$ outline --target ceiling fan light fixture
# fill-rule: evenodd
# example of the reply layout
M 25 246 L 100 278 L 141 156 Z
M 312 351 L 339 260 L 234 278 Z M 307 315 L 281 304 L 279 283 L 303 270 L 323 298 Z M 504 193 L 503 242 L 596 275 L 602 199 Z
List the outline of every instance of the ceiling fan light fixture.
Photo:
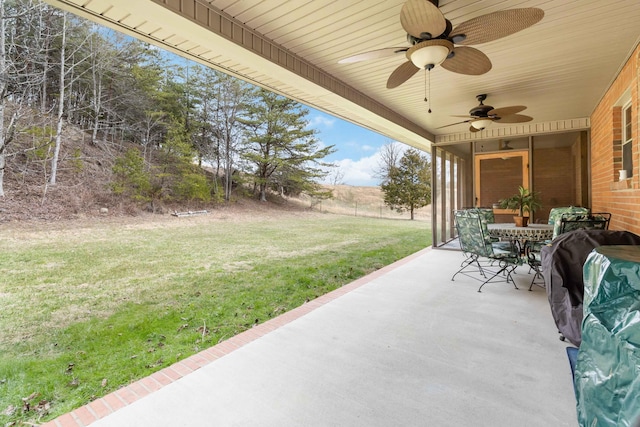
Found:
M 409 49 L 406 54 L 408 59 L 419 69 L 431 68 L 442 63 L 446 59 L 453 49 L 453 45 L 449 40 L 439 39 L 429 40 L 420 42 Z
M 484 129 L 488 126 L 493 122 L 491 119 L 479 119 L 471 122 L 471 127 L 472 125 L 475 129 L 482 130 Z

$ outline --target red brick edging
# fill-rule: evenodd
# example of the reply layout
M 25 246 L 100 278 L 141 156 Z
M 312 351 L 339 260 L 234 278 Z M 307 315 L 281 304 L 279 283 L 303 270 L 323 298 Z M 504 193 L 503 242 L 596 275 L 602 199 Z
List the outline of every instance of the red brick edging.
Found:
M 255 340 L 350 292 L 429 251 L 431 247 L 422 250 L 337 289 L 243 332 L 220 343 L 176 363 L 140 380 L 136 381 L 90 403 L 58 417 L 41 425 L 41 427 L 84 427 L 140 399 Z

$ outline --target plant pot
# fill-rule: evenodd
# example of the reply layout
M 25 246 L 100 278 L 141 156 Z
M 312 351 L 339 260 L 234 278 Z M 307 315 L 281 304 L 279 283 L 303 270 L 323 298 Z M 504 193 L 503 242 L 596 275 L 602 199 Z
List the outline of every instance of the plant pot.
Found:
M 514 216 L 513 218 L 514 220 L 515 225 L 518 227 L 527 227 L 528 223 L 529 217 Z

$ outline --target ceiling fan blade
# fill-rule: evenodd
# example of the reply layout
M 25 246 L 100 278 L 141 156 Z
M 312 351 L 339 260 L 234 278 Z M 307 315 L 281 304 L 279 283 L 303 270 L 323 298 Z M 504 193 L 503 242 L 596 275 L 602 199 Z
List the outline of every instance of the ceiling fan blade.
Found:
M 396 88 L 406 81 L 416 73 L 419 69 L 410 61 L 406 61 L 394 70 L 388 79 L 387 84 L 388 89 Z
M 492 116 L 497 116 L 502 117 L 510 115 L 516 114 L 523 111 L 528 107 L 525 106 L 511 106 L 507 107 L 499 108 L 488 111 L 487 115 Z
M 465 35 L 466 38 L 462 41 L 456 43 L 462 45 L 470 45 L 490 42 L 515 33 L 531 26 L 540 21 L 544 16 L 544 10 L 537 8 L 522 8 L 499 11 L 480 16 L 464 22 L 454 28 L 450 35 L 453 38 L 458 35 Z
M 500 123 L 521 123 L 528 122 L 533 120 L 533 118 L 529 116 L 517 114 L 512 114 L 501 118 L 496 120 Z
M 405 31 L 411 35 L 419 39 L 426 39 L 435 38 L 441 35 L 446 30 L 446 20 L 440 9 L 428 0 L 407 0 L 402 7 L 400 15 L 401 24 Z M 428 37 L 423 33 L 429 33 Z
M 404 54 L 409 48 L 407 47 L 393 47 L 389 48 L 385 48 L 361 53 L 350 57 L 344 58 L 337 62 L 341 64 L 360 62 L 375 59 L 390 57 L 400 53 Z
M 471 47 L 457 47 L 452 50 L 455 54 L 452 58 L 446 59 L 441 65 L 443 68 L 456 73 L 471 75 L 480 75 L 489 71 L 492 67 L 491 61 L 489 59 L 483 52 Z
M 470 120 L 465 120 L 463 121 L 450 124 L 438 127 L 437 129 L 445 128 L 448 127 L 461 124 L 468 123 L 472 121 L 472 119 L 468 119 Z

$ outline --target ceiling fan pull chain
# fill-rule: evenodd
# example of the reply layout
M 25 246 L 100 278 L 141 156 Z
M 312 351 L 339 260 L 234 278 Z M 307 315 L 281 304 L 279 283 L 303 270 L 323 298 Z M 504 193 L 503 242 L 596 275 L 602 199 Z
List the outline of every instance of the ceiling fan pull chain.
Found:
M 430 74 L 431 68 L 425 67 L 425 74 L 424 89 L 425 93 L 424 102 L 428 102 L 428 113 L 432 113 L 430 106 Z M 427 95 L 427 86 L 428 88 L 428 98 Z M 427 77 L 427 72 L 429 73 Z
M 428 109 L 428 113 L 431 113 L 432 111 L 430 107 L 430 97 L 431 99 L 430 90 L 430 76 L 431 68 L 430 68 L 427 70 L 428 74 L 428 92 L 429 96 Z
M 426 69 L 425 67 L 424 80 L 424 102 L 428 102 L 427 93 L 427 82 Z

